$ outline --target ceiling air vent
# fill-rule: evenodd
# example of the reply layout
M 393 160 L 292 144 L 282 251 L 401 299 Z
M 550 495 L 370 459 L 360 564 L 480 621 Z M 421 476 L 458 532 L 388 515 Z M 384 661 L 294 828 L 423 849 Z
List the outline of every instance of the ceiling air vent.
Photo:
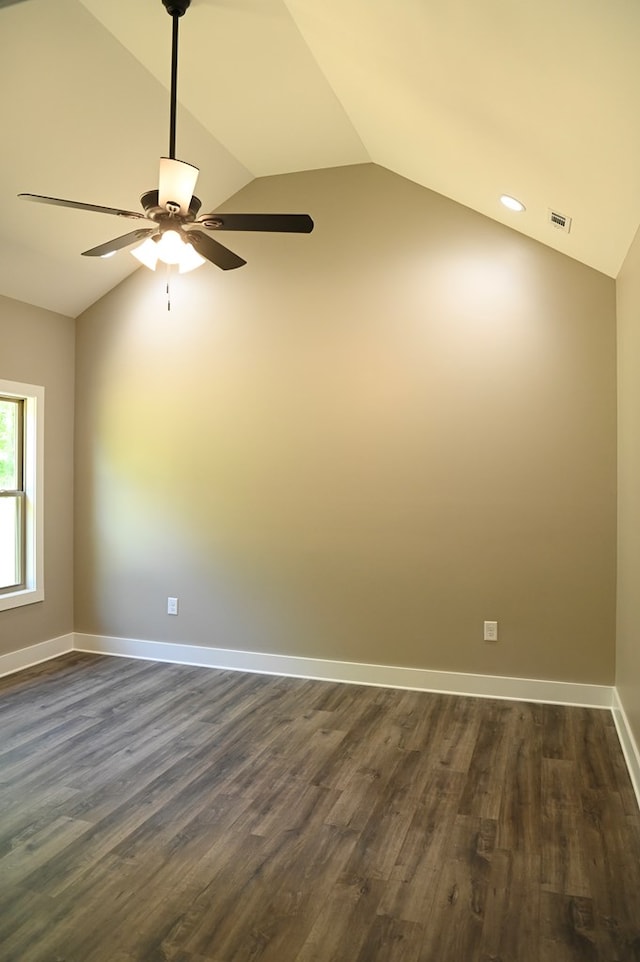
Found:
M 571 227 L 572 219 L 569 217 L 556 211 L 550 209 L 548 213 L 549 221 L 552 226 L 569 234 Z

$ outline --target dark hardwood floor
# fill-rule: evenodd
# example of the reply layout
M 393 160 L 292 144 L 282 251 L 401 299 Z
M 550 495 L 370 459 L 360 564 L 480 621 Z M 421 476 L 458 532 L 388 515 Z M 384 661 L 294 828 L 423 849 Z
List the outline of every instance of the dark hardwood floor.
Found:
M 640 959 L 640 816 L 609 712 L 315 682 L 75 654 L 0 680 L 0 959 L 4 962 L 580 962 L 635 962 Z

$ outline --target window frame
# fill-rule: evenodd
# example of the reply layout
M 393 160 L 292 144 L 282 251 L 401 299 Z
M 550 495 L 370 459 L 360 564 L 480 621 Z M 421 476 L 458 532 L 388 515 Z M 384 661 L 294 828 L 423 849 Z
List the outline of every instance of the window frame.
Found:
M 23 402 L 22 437 L 23 456 L 22 467 L 22 483 L 21 540 L 22 564 L 24 581 L 21 585 L 0 591 L 0 611 L 39 602 L 44 600 L 44 561 L 43 557 L 44 535 L 43 529 L 44 429 L 44 387 L 0 379 L 0 396 L 11 400 L 15 399 Z
M 0 487 L 0 511 L 3 502 L 13 502 L 15 513 L 14 517 L 17 536 L 13 549 L 13 563 L 18 575 L 17 581 L 7 585 L 0 584 L 0 596 L 13 593 L 26 587 L 25 541 L 26 536 L 25 517 L 25 504 L 26 494 L 24 485 L 25 467 L 24 431 L 25 423 L 25 402 L 23 398 L 0 393 L 0 404 L 14 407 L 15 440 L 15 475 L 13 487 L 4 488 Z

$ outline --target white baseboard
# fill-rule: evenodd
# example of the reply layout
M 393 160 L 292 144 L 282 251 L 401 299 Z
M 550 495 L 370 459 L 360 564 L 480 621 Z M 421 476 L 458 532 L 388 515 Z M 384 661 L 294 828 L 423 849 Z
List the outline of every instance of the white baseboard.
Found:
M 0 657 L 0 676 L 7 675 L 75 650 L 93 653 L 189 665 L 327 681 L 494 698 L 609 709 L 612 713 L 631 780 L 640 806 L 640 752 L 616 689 L 611 686 L 497 676 L 481 675 L 394 666 L 358 663 L 150 641 L 77 633 L 70 633 Z
M 182 664 L 329 681 L 506 699 L 582 706 L 612 709 L 614 689 L 610 686 L 471 674 L 415 668 L 368 664 L 215 648 L 75 633 L 74 648 L 83 651 Z
M 640 807 L 640 750 L 636 742 L 617 690 L 613 689 L 613 705 L 612 712 L 625 760 L 638 802 Z
M 0 656 L 0 676 L 8 675 L 72 651 L 74 646 L 74 639 L 73 632 L 65 635 L 36 644 L 23 649 Z

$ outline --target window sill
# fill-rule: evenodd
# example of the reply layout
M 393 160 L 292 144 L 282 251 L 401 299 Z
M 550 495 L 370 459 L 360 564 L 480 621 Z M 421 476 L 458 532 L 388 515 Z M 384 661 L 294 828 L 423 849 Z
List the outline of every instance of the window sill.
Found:
M 28 588 L 0 595 L 0 611 L 40 602 L 44 600 L 44 588 Z

